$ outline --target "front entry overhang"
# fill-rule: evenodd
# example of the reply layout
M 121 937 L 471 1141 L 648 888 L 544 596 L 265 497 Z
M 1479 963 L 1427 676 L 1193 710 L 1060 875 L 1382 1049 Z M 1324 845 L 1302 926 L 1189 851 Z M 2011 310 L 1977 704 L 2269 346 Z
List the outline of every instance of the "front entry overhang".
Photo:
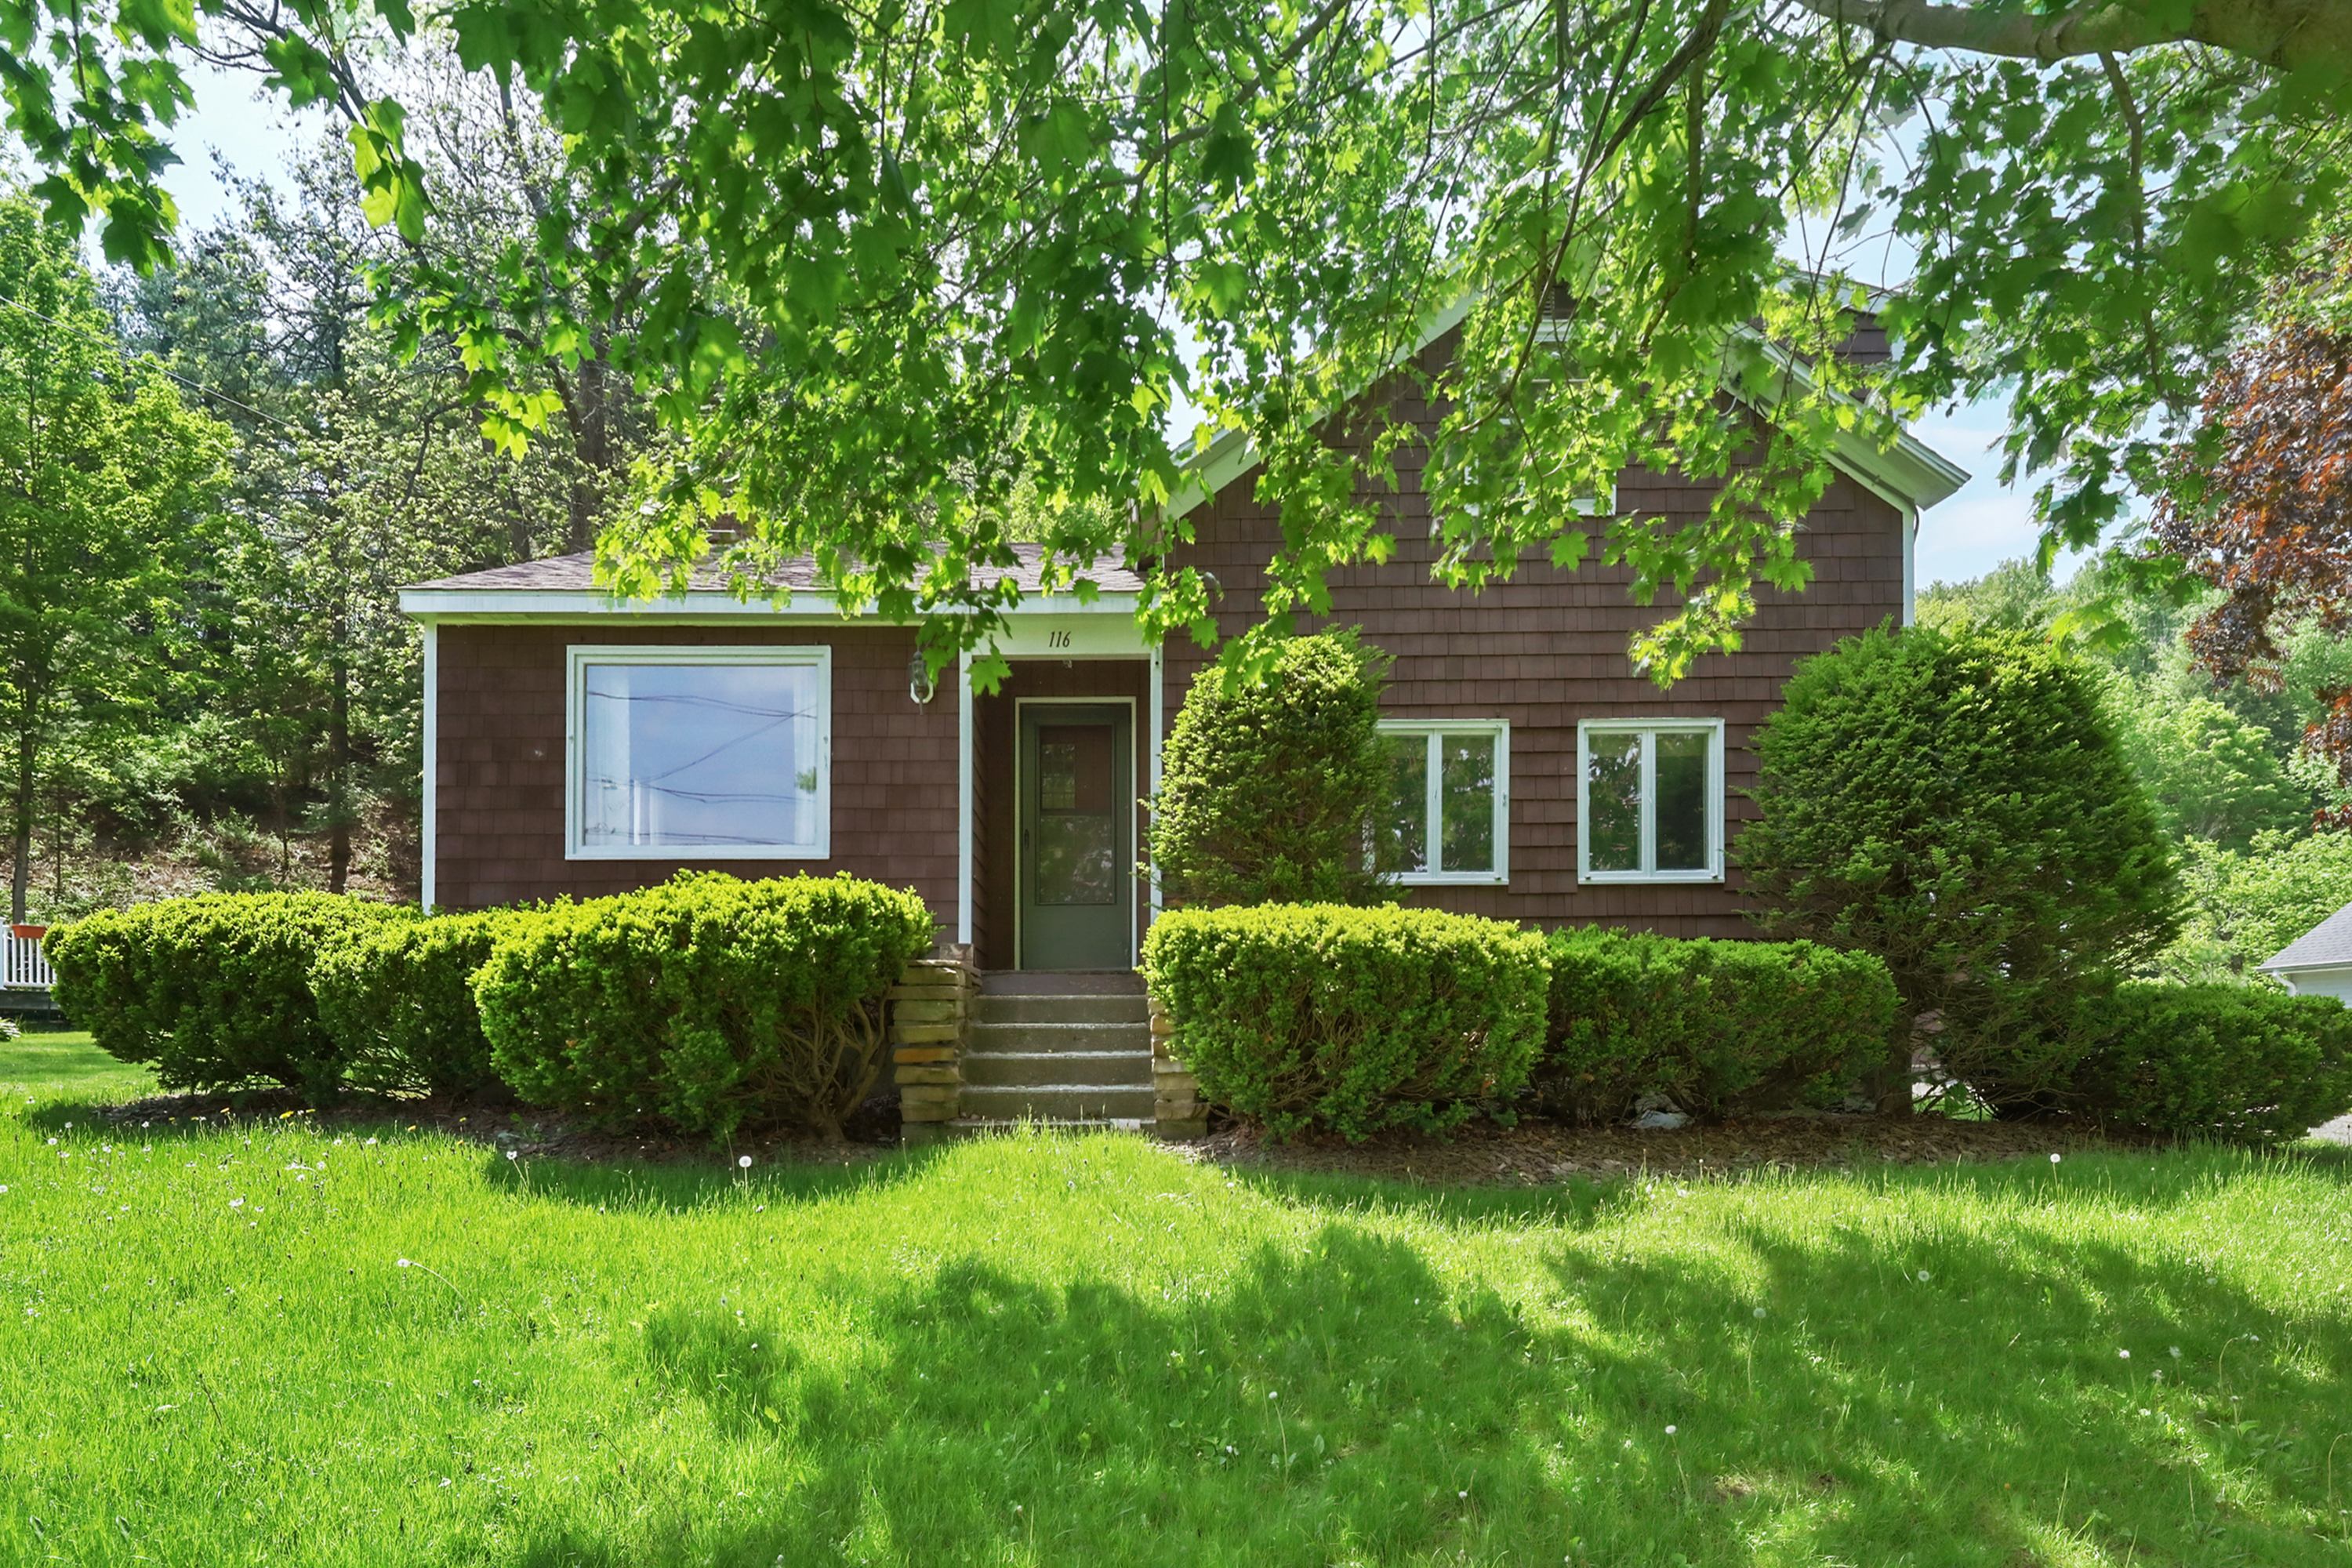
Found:
M 1164 696 L 1161 644 L 1145 637 L 1136 619 L 1134 600 L 1129 595 L 1105 595 L 1082 607 L 1056 608 L 1038 600 L 1035 611 L 1024 605 L 990 641 L 990 650 L 1007 659 L 1057 659 L 1070 662 L 1147 659 L 1150 667 L 1145 729 L 1146 795 L 1157 795 L 1161 775 Z M 957 942 L 967 946 L 974 942 L 977 792 L 973 671 L 977 655 L 968 654 L 961 660 L 959 691 L 959 898 Z M 1150 918 L 1156 918 L 1161 903 L 1156 877 L 1150 889 Z

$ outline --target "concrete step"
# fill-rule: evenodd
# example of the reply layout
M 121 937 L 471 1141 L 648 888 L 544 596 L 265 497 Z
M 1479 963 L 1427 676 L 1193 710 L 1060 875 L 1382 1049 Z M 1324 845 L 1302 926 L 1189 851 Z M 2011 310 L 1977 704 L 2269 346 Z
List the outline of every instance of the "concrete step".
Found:
M 1149 1054 L 1152 1045 L 1148 1025 L 1041 1024 L 1019 1023 L 1015 1024 L 975 1024 L 970 1028 L 966 1054 L 1126 1051 Z
M 969 1053 L 962 1058 L 963 1079 L 967 1086 L 1014 1087 L 1081 1084 L 1111 1088 L 1152 1088 L 1151 1053 L 1142 1050 L 1076 1050 Z
M 1147 998 L 1139 994 L 983 994 L 973 999 L 971 1018 L 978 1024 L 1044 1023 L 1054 1024 L 1142 1024 L 1149 1019 Z
M 1014 1121 L 1025 1119 L 1063 1122 L 1150 1120 L 1155 1112 L 1152 1087 L 1112 1087 L 1086 1083 L 1014 1086 L 983 1085 L 967 1082 L 961 1092 L 961 1117 L 987 1121 Z

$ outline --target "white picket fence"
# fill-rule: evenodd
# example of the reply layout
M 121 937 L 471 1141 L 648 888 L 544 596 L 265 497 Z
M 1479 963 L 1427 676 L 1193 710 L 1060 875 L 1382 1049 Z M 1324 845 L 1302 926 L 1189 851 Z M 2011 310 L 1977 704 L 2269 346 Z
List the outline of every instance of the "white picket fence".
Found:
M 21 937 L 10 932 L 5 936 L 5 972 L 0 973 L 0 985 L 7 989 L 47 989 L 54 985 L 54 973 L 46 957 L 39 939 Z

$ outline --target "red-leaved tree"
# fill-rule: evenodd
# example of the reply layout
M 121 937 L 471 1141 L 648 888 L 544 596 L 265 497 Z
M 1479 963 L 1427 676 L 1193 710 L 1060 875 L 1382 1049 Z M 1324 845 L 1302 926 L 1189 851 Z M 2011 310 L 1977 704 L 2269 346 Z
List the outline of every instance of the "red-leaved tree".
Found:
M 2201 426 L 2175 456 L 2166 492 L 2158 498 L 2151 531 L 2156 546 L 2225 595 L 2186 635 L 2200 663 L 2221 679 L 2242 675 L 2260 689 L 2276 690 L 2281 683 L 2279 633 L 2308 616 L 2333 637 L 2352 631 L 2352 328 L 2337 311 L 2305 305 L 2282 312 L 2268 334 L 2236 352 L 2205 393 Z M 2335 763 L 2344 783 L 2352 787 L 2352 686 L 2315 691 L 2326 711 L 2305 732 L 2305 747 Z M 2329 279 L 2302 298 L 2343 300 L 2352 276 L 2352 257 L 2337 256 Z

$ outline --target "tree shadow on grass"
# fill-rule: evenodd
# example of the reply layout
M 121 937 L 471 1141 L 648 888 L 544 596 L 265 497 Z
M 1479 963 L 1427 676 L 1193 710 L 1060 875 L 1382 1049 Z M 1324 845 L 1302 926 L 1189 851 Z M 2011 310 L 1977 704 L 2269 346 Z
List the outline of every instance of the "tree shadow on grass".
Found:
M 637 1327 L 647 1375 L 700 1411 L 745 1468 L 782 1467 L 791 1484 L 716 1518 L 691 1482 L 654 1476 L 628 1501 L 660 1526 L 622 1537 L 583 1518 L 540 1520 L 525 1562 L 759 1563 L 1524 1562 L 1746 1564 L 1769 1540 L 1778 1560 L 2011 1565 L 2048 1562 L 2352 1562 L 2344 1544 L 2319 1537 L 2352 1485 L 2352 1453 L 2325 1458 L 2352 1405 L 2352 1341 L 2340 1314 L 2280 1319 L 2192 1264 L 2109 1247 L 1930 1236 L 1897 1257 L 1859 1233 L 1802 1247 L 1759 1229 L 1694 1267 L 1623 1257 L 1622 1237 L 1563 1236 L 1517 1298 L 1433 1268 L 1428 1254 L 1343 1217 L 1252 1258 L 1235 1279 L 1138 1293 L 1097 1280 L 1050 1287 L 975 1257 L 949 1263 L 932 1279 L 843 1303 L 861 1325 L 855 1347 L 718 1309 L 663 1308 Z

